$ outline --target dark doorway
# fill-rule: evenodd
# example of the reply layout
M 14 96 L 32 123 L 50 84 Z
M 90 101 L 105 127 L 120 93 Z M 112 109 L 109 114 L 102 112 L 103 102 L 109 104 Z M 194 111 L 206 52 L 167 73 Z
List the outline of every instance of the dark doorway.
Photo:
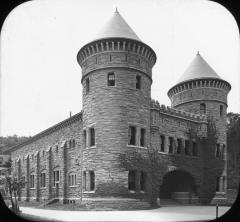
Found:
M 160 198 L 169 199 L 171 199 L 172 192 L 187 192 L 196 193 L 196 190 L 194 178 L 188 173 L 186 171 L 176 170 L 177 171 L 172 171 L 163 176 L 163 182 L 160 188 Z

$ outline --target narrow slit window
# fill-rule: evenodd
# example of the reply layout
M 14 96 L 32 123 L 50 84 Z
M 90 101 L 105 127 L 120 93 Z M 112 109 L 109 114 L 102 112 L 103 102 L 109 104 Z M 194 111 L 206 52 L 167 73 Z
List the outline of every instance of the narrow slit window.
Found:
M 90 128 L 90 146 L 94 146 L 95 144 L 95 129 L 94 128 Z
M 95 188 L 95 175 L 94 171 L 90 171 L 90 191 L 93 191 Z
M 88 94 L 90 90 L 90 85 L 89 78 L 87 78 L 86 81 L 86 94 Z
M 136 89 L 141 89 L 141 76 L 137 75 L 136 78 Z
M 161 147 L 160 148 L 161 152 L 164 152 L 165 141 L 165 137 L 162 135 L 160 136 L 161 142 Z
M 145 129 L 143 128 L 141 128 L 140 141 L 140 146 L 143 147 L 145 146 Z

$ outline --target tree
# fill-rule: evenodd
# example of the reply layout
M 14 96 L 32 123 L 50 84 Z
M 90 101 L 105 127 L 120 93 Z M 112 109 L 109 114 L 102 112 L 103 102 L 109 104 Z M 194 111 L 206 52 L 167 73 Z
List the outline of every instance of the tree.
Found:
M 128 170 L 145 171 L 148 175 L 148 184 L 147 195 L 149 203 L 153 206 L 157 206 L 157 199 L 159 196 L 159 192 L 162 176 L 163 175 L 164 175 L 167 170 L 167 165 L 166 160 L 162 159 L 157 149 L 156 149 L 152 147 L 150 148 L 145 149 L 147 150 L 140 150 L 134 149 L 134 150 L 119 154 L 120 166 L 126 170 Z
M 9 195 L 11 203 L 11 209 L 16 212 L 20 212 L 18 203 L 17 198 L 17 197 L 19 194 L 20 189 L 25 185 L 25 182 L 22 177 L 19 181 L 16 177 L 11 176 L 11 173 L 12 161 L 13 160 L 9 159 L 5 166 L 8 167 L 8 174 L 5 175 L 5 177 L 2 177 L 0 183 L 5 185 L 5 189 L 6 191 Z

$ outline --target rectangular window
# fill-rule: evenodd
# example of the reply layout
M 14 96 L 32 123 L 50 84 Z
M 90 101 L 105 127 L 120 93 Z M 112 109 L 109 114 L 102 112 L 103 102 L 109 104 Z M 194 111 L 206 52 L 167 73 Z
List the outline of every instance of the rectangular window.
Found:
M 93 191 L 95 188 L 95 175 L 94 171 L 90 171 L 90 191 Z
M 53 186 L 55 187 L 58 182 L 59 185 L 60 179 L 60 172 L 61 171 L 57 170 L 53 172 Z
M 34 175 L 30 175 L 30 188 L 34 188 L 35 186 Z
M 136 145 L 136 127 L 132 126 L 130 126 L 129 129 L 129 145 Z
M 140 179 L 140 189 L 141 191 L 145 191 L 146 189 L 146 173 L 145 172 L 141 172 Z
M 46 173 L 41 173 L 40 178 L 40 186 L 42 187 L 46 187 Z
M 136 180 L 135 175 L 135 171 L 129 171 L 128 176 L 128 190 L 133 191 L 135 190 L 135 178 Z
M 223 144 L 222 147 L 221 154 L 221 158 L 224 159 L 225 159 L 225 144 Z
M 136 78 L 136 89 L 141 89 L 141 76 L 137 75 Z
M 140 142 L 140 146 L 143 147 L 145 146 L 145 129 L 143 128 L 141 128 Z
M 160 135 L 161 143 L 161 147 L 160 148 L 161 152 L 164 152 L 165 141 L 165 137 L 162 135 Z
M 206 104 L 205 103 L 201 103 L 200 106 L 200 114 L 206 114 Z
M 86 139 L 87 133 L 86 135 L 86 130 L 84 130 L 83 133 L 83 141 L 85 148 L 87 146 L 86 141 L 87 143 L 87 137 Z
M 90 128 L 89 130 L 90 134 L 90 146 L 95 146 L 95 129 L 94 128 Z
M 76 186 L 76 174 L 72 173 L 70 174 L 69 175 L 68 182 L 69 186 Z
M 26 188 L 25 187 L 26 180 L 24 175 L 22 178 L 22 188 Z
M 88 94 L 90 90 L 90 85 L 89 78 L 86 78 L 86 94 Z
M 185 153 L 186 155 L 190 155 L 190 147 L 189 140 L 186 140 L 185 143 Z
M 192 154 L 193 156 L 197 156 L 198 154 L 197 145 L 195 141 L 192 141 Z
M 173 153 L 173 137 L 169 137 L 169 153 Z
M 180 154 L 181 153 L 182 145 L 182 140 L 181 139 L 177 139 L 177 153 Z
M 86 191 L 86 171 L 83 171 L 83 191 Z
M 108 73 L 108 86 L 115 86 L 115 74 L 113 73 Z
M 223 115 L 223 105 L 220 105 L 220 117 L 224 116 Z
M 216 192 L 220 192 L 220 177 L 217 177 L 216 180 Z
M 218 158 L 222 157 L 221 156 L 220 148 L 220 144 L 217 143 L 216 146 L 216 152 L 215 156 Z

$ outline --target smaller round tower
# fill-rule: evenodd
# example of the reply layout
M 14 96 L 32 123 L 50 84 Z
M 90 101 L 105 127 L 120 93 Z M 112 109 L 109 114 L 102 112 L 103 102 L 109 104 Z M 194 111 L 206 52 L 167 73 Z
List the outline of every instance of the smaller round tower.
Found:
M 177 84 L 168 91 L 168 95 L 171 101 L 171 106 L 174 108 L 197 114 L 205 114 L 213 119 L 215 123 L 217 132 L 218 133 L 217 137 L 218 137 L 216 146 L 215 150 L 216 160 L 226 160 L 226 127 L 227 121 L 226 122 L 227 108 L 227 96 L 232 86 L 226 81 L 221 78 L 210 66 L 202 57 L 198 52 L 196 56 L 179 80 Z M 226 161 L 225 162 L 225 166 L 221 176 L 224 182 L 222 182 L 223 186 L 222 191 L 226 191 Z M 218 152 L 222 153 L 224 155 L 219 158 Z

